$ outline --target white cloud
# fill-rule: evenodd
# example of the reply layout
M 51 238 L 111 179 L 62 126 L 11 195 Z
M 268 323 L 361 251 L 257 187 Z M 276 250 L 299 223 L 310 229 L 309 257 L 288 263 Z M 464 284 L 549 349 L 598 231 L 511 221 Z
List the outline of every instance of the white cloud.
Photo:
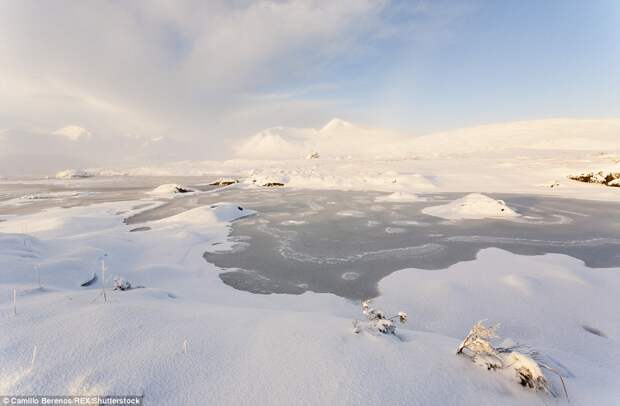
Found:
M 337 2 L 322 0 L 229 2 L 221 1 L 84 2 L 50 2 L 25 1 L 0 3 L 0 122 L 9 127 L 46 129 L 50 131 L 71 122 L 79 122 L 96 133 L 119 134 L 128 132 L 154 137 L 163 136 L 196 141 L 216 141 L 216 137 L 245 134 L 261 125 L 247 121 L 234 132 L 228 129 L 229 117 L 257 107 L 246 95 L 260 93 L 273 83 L 286 84 L 316 78 L 327 61 L 345 56 L 360 46 L 358 39 L 375 25 L 385 1 L 361 0 L 345 0 Z M 273 106 L 270 121 L 285 120 L 286 109 L 276 109 L 284 100 L 266 101 Z
M 85 152 L 62 142 L 77 139 L 100 145 L 97 158 L 107 162 L 122 157 L 111 138 L 120 137 L 119 146 L 130 142 L 122 135 L 133 134 L 142 140 L 124 154 L 135 153 L 132 159 L 216 159 L 228 156 L 234 141 L 261 128 L 277 125 L 313 126 L 340 112 L 343 101 L 330 97 L 310 97 L 311 92 L 335 93 L 340 85 L 339 79 L 330 76 L 333 66 L 359 60 L 360 55 L 371 55 L 372 39 L 404 34 L 397 27 L 402 22 L 386 21 L 386 12 L 391 0 L 260 0 L 250 1 L 202 0 L 130 2 L 103 1 L 79 2 L 64 0 L 49 2 L 23 0 L 0 4 L 0 125 L 12 132 L 0 155 L 25 153 L 38 147 L 16 140 L 15 134 L 29 134 L 21 139 L 46 144 L 49 151 L 65 148 L 73 156 Z M 427 8 L 404 4 L 399 7 L 410 15 L 425 12 Z M 158 152 L 145 140 L 165 137 Z M 78 123 L 83 130 L 65 128 L 68 123 Z M 403 30 L 409 29 L 410 22 L 401 24 Z M 54 139 L 40 135 L 54 133 Z
M 69 139 L 75 141 L 82 139 L 88 139 L 93 135 L 89 131 L 79 126 L 75 125 L 70 125 L 61 128 L 53 132 L 54 135 L 58 135 Z

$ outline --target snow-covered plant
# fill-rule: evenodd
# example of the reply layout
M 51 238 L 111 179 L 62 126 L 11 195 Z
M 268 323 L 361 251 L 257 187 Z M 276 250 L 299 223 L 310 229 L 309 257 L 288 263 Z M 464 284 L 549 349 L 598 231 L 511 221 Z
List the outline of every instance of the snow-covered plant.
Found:
M 519 383 L 523 386 L 553 394 L 552 390 L 549 383 L 543 373 L 540 366 L 534 359 L 529 356 L 516 351 L 511 351 L 505 357 L 506 367 L 515 371 L 515 376 Z
M 508 347 L 495 347 L 491 341 L 498 338 L 497 331 L 499 324 L 488 327 L 484 325 L 482 321 L 478 321 L 471 329 L 459 346 L 456 352 L 470 358 L 474 363 L 484 366 L 489 370 L 501 370 L 510 374 L 523 386 L 536 390 L 545 392 L 555 397 L 559 395 L 543 372 L 543 370 L 554 373 L 560 378 L 566 397 L 568 397 L 562 376 L 553 368 L 542 360 L 540 354 L 526 347 L 518 345 L 512 345 Z
M 396 328 L 395 322 L 397 318 L 402 325 L 407 321 L 407 314 L 401 310 L 397 315 L 389 317 L 381 310 L 370 307 L 370 300 L 366 300 L 362 302 L 362 312 L 367 319 L 367 323 L 361 323 L 356 320 L 353 322 L 355 334 L 361 332 L 362 328 L 366 328 L 368 330 L 385 334 L 395 334 Z
M 485 366 L 490 370 L 503 367 L 502 360 L 498 352 L 490 342 L 497 337 L 496 331 L 499 327 L 499 324 L 488 327 L 484 325 L 482 321 L 478 321 L 470 330 L 468 334 L 459 346 L 457 350 L 457 354 L 463 354 L 471 358 L 473 362 Z
M 119 290 L 123 291 L 130 290 L 132 287 L 131 283 L 128 281 L 119 276 L 116 276 L 113 280 L 112 284 L 113 290 Z

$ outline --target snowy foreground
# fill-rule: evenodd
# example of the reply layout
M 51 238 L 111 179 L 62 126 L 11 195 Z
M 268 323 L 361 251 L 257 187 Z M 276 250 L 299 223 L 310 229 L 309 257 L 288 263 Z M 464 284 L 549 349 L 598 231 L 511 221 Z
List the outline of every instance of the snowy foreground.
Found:
M 159 204 L 149 198 L 140 201 L 107 203 L 68 209 L 55 208 L 16 217 L 5 216 L 0 224 L 1 313 L 0 322 L 0 394 L 66 394 L 83 395 L 144 394 L 148 404 L 325 404 L 514 405 L 565 404 L 566 398 L 555 399 L 520 386 L 513 376 L 485 370 L 455 351 L 472 324 L 481 319 L 502 322 L 499 334 L 541 351 L 564 377 L 572 405 L 614 405 L 620 398 L 617 382 L 620 371 L 620 321 L 617 316 L 620 269 L 587 269 L 581 261 L 562 255 L 520 256 L 497 249 L 482 250 L 475 261 L 459 263 L 444 271 L 402 270 L 382 280 L 375 305 L 390 312 L 407 311 L 408 323 L 398 327 L 396 336 L 353 332 L 352 320 L 363 320 L 360 305 L 332 295 L 309 293 L 301 295 L 256 295 L 235 290 L 221 283 L 215 268 L 203 260 L 202 253 L 216 242 L 228 246 L 229 221 L 255 213 L 228 202 L 194 209 L 150 224 L 150 232 L 133 232 L 121 220 L 136 211 L 136 204 Z M 100 280 L 87 287 L 79 286 L 97 273 L 104 253 L 107 267 L 107 304 L 102 296 Z M 112 277 L 121 276 L 138 288 L 127 291 L 110 291 Z M 16 288 L 16 316 L 10 293 Z M 391 199 L 411 199 L 410 195 L 393 195 Z M 478 194 L 469 201 L 485 200 Z M 490 203 L 489 216 L 497 207 Z
M 589 269 L 582 261 L 563 255 L 521 256 L 495 248 L 482 249 L 475 260 L 457 263 L 445 270 L 402 269 L 381 280 L 374 306 L 391 314 L 406 311 L 409 320 L 390 335 L 354 330 L 354 320 L 364 320 L 360 304 L 329 294 L 259 295 L 233 289 L 220 281 L 217 268 L 203 259 L 204 251 L 233 249 L 235 242 L 228 239 L 232 222 L 244 216 L 259 216 L 239 202 L 202 206 L 143 224 L 126 225 L 122 220 L 177 196 L 205 194 L 171 183 L 141 195 L 61 208 L 50 205 L 39 211 L 20 206 L 25 200 L 36 205 L 39 199 L 92 198 L 87 192 L 73 192 L 70 185 L 105 184 L 105 175 L 220 175 L 225 186 L 269 192 L 269 187 L 384 191 L 375 203 L 413 204 L 424 200 L 418 194 L 461 192 L 469 194 L 449 203 L 426 206 L 424 214 L 448 221 L 519 221 L 521 215 L 503 202 L 488 197 L 485 193 L 521 193 L 620 202 L 620 188 L 568 179 L 583 172 L 620 171 L 619 119 L 513 123 L 420 138 L 405 145 L 399 134 L 380 134 L 336 119 L 320 130 L 278 128 L 266 130 L 247 140 L 238 148 L 238 158 L 224 162 L 184 162 L 145 168 L 71 170 L 60 173 L 46 196 L 35 193 L 2 202 L 16 209 L 0 219 L 0 394 L 38 394 L 81 395 L 143 394 L 148 405 L 520 405 L 569 404 L 557 376 L 548 377 L 560 394 L 558 398 L 520 386 L 514 374 L 487 370 L 455 352 L 472 325 L 477 321 L 500 322 L 499 336 L 535 349 L 564 378 L 571 405 L 620 405 L 620 320 L 619 316 L 620 268 Z M 132 283 L 132 290 L 110 290 L 116 276 Z M 102 290 L 101 260 L 106 262 L 106 302 Z M 357 149 L 376 152 L 377 156 L 359 155 Z M 609 218 L 610 227 L 620 227 L 617 219 Z

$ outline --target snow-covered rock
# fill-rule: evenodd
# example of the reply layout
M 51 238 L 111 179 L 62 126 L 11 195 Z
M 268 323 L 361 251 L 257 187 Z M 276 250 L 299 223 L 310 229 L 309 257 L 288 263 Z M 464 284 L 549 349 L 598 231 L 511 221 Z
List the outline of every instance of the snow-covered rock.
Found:
M 157 187 L 148 194 L 155 195 L 173 195 L 178 194 L 189 193 L 194 192 L 194 190 L 184 186 L 177 184 L 164 184 Z
M 239 183 L 239 180 L 230 178 L 222 178 L 208 184 L 211 186 L 228 186 Z
M 94 174 L 85 170 L 75 169 L 67 169 L 57 173 L 55 176 L 58 179 L 70 179 L 89 178 L 95 176 Z
M 114 290 L 118 290 L 123 291 L 130 290 L 132 287 L 131 283 L 127 280 L 121 277 L 118 276 L 113 279 L 112 284 L 112 289 Z
M 444 205 L 426 207 L 421 211 L 425 214 L 450 220 L 471 219 L 498 218 L 513 218 L 520 215 L 509 207 L 501 200 L 496 200 L 482 194 L 473 193 Z
M 256 214 L 255 210 L 246 209 L 238 204 L 226 202 L 221 202 L 206 206 L 198 207 L 173 216 L 162 219 L 151 223 L 155 226 L 163 224 L 179 224 L 198 225 L 205 226 L 231 222 L 241 218 Z
M 573 180 L 588 183 L 596 183 L 608 186 L 616 187 L 620 187 L 620 171 L 616 172 L 612 171 L 600 171 L 598 172 L 590 172 L 582 173 L 578 175 L 570 175 L 569 178 Z

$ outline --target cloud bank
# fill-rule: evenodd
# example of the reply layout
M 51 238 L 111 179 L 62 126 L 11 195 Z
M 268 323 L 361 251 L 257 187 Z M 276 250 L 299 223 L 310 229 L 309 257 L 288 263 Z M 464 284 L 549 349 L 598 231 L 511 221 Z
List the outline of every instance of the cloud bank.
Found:
M 363 37 L 379 34 L 386 1 L 359 0 L 329 1 L 220 1 L 82 2 L 76 1 L 42 2 L 26 0 L 0 3 L 0 126 L 8 133 L 9 142 L 0 144 L 0 156 L 30 153 L 42 145 L 72 156 L 76 146 L 54 136 L 63 136 L 71 141 L 84 141 L 90 133 L 99 135 L 93 143 L 106 148 L 98 161 L 107 162 L 119 149 L 101 142 L 101 138 L 118 137 L 118 144 L 136 144 L 124 154 L 144 154 L 141 140 L 163 137 L 169 140 L 194 144 L 194 148 L 175 148 L 177 158 L 220 158 L 229 152 L 229 145 L 235 138 L 276 123 L 286 123 L 295 120 L 308 124 L 327 113 L 329 102 L 293 97 L 294 92 L 319 86 L 331 64 L 353 59 L 364 51 Z M 87 160 L 86 155 L 74 157 Z

